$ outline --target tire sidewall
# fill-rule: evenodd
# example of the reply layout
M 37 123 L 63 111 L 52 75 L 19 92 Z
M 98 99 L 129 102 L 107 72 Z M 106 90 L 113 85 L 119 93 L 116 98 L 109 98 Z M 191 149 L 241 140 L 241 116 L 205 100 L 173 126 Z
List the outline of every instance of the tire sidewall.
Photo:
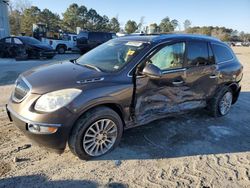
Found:
M 224 88 L 221 92 L 219 99 L 217 103 L 217 109 L 218 113 L 220 116 L 224 116 L 228 114 L 230 112 L 232 104 L 232 100 L 231 102 L 231 104 L 230 108 L 226 114 L 222 114 L 220 108 L 220 104 L 222 99 L 227 92 L 230 92 L 232 95 L 233 96 L 232 90 L 231 89 L 227 87 L 228 88 Z
M 57 50 L 59 54 L 64 54 L 65 52 L 65 48 L 63 46 L 59 46 Z M 60 50 L 63 49 L 63 51 Z
M 83 120 L 85 121 L 80 121 L 77 126 L 80 126 L 80 129 L 78 129 L 78 132 L 75 138 L 75 151 L 77 155 L 80 159 L 90 159 L 95 158 L 103 156 L 102 155 L 95 157 L 96 156 L 92 156 L 87 153 L 86 152 L 83 147 L 83 138 L 88 128 L 95 122 L 102 119 L 109 119 L 113 121 L 116 124 L 117 128 L 117 137 L 115 142 L 111 148 L 105 153 L 103 155 L 107 154 L 108 153 L 114 149 L 119 143 L 121 139 L 123 132 L 123 125 L 121 120 L 118 114 L 116 114 L 113 110 L 113 113 L 105 113 L 105 115 L 102 111 L 102 115 L 99 111 L 95 114 L 91 114 L 91 116 L 86 116 L 88 117 Z

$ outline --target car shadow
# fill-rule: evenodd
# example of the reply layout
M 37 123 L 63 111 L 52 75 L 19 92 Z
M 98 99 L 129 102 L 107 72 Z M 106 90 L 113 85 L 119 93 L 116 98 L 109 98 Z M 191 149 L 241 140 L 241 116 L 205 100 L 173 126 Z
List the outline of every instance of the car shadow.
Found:
M 4 187 L 13 188 L 17 187 L 17 184 L 19 188 L 34 187 L 39 187 L 54 188 L 52 187 L 69 188 L 67 187 L 74 188 L 80 187 L 89 188 L 95 188 L 99 187 L 112 188 L 123 188 L 128 187 L 128 186 L 122 183 L 112 182 L 110 182 L 105 185 L 100 185 L 97 183 L 93 181 L 87 180 L 59 180 L 53 181 L 48 179 L 45 175 L 42 175 L 38 174 L 40 175 L 20 176 L 19 176 L 11 178 L 1 179 L 0 183 L 0 187 Z
M 123 188 L 128 187 L 128 186 L 122 183 L 112 182 L 110 182 L 105 185 L 100 185 L 97 183 L 93 181 L 87 180 L 55 180 L 57 181 L 50 180 L 44 175 L 40 175 L 20 176 L 10 178 L 2 179 L 1 179 L 0 183 L 0 187 L 16 188 L 18 184 L 18 188 L 34 187 L 38 187 L 37 188 L 41 187 L 52 188 L 56 187 L 65 188 L 81 188 L 85 187 L 90 188 L 104 187 L 107 188 Z
M 232 108 L 229 114 L 225 117 L 215 118 L 209 116 L 207 110 L 201 110 L 174 117 L 158 120 L 146 125 L 128 130 L 124 132 L 123 138 L 118 148 L 107 154 L 95 160 L 121 160 L 144 159 L 149 159 L 170 158 L 190 156 L 200 155 L 228 153 L 245 152 L 250 151 L 250 92 L 242 92 L 237 103 Z

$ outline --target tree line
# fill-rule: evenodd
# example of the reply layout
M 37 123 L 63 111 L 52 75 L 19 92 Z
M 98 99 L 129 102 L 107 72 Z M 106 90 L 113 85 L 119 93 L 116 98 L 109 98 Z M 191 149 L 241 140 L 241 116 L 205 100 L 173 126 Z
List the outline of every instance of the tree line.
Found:
M 74 3 L 70 5 L 62 15 L 62 19 L 58 14 L 54 13 L 48 9 L 40 10 L 38 7 L 29 5 L 28 0 L 20 0 L 15 2 L 15 4 L 10 4 L 9 13 L 10 27 L 12 35 L 18 35 L 22 33 L 26 35 L 32 35 L 32 30 L 33 24 L 41 23 L 46 24 L 49 31 L 57 32 L 61 30 L 65 32 L 76 32 L 76 28 L 79 27 L 85 30 L 93 31 L 120 32 L 124 32 L 129 34 L 135 32 L 158 33 L 168 33 L 175 32 L 201 34 L 212 36 L 216 37 L 224 41 L 250 41 L 250 34 L 249 34 L 235 30 L 222 27 L 205 26 L 201 27 L 192 27 L 191 21 L 187 19 L 181 24 L 178 20 L 167 17 L 163 18 L 159 24 L 153 23 L 147 26 L 144 26 L 144 17 L 142 17 L 138 23 L 133 20 L 128 20 L 122 29 L 117 17 L 112 17 L 111 19 L 105 15 L 101 15 L 95 10 L 91 8 L 89 9 L 83 5 L 79 6 L 78 4 Z

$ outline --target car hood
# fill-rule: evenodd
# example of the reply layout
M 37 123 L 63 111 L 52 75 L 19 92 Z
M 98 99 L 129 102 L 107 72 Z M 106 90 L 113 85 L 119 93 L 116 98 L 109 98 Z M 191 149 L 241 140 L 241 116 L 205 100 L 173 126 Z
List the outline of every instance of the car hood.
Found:
M 41 43 L 42 44 L 30 44 L 28 45 L 39 49 L 46 50 L 53 50 L 53 49 L 50 45 Z
M 104 73 L 93 70 L 83 66 L 66 61 L 67 62 L 63 62 L 57 63 L 44 65 L 30 70 L 26 72 L 21 75 L 23 77 L 28 81 L 32 88 L 32 93 L 42 94 L 57 90 L 68 88 L 79 88 L 83 87 L 84 84 L 91 82 L 99 81 L 103 80 Z

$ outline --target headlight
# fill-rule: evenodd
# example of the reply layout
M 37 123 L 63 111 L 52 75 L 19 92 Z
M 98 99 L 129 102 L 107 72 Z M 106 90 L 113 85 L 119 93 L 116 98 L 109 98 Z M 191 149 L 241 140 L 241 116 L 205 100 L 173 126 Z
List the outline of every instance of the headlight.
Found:
M 50 112 L 55 111 L 60 108 L 67 105 L 68 104 L 81 93 L 81 90 L 77 89 L 62 89 L 64 90 L 60 90 L 48 93 L 41 96 L 37 101 L 35 105 L 35 110 L 45 112 Z

